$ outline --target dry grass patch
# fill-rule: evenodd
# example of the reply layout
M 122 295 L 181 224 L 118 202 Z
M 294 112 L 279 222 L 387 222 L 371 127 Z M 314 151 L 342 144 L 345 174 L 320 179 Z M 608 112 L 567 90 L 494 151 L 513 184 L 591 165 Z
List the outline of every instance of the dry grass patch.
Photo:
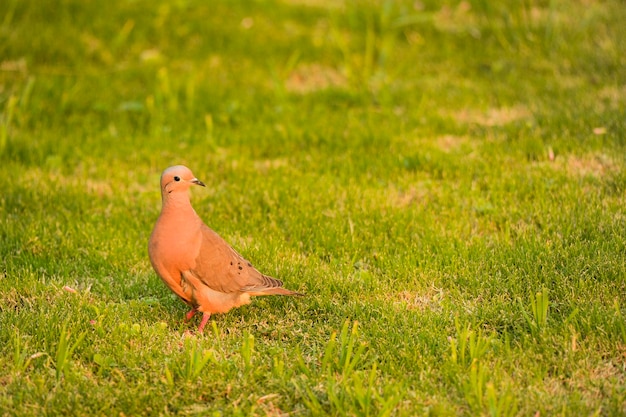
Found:
M 485 111 L 478 111 L 471 109 L 467 109 L 457 112 L 453 115 L 454 119 L 458 122 L 466 124 L 477 124 L 483 126 L 501 126 L 517 121 L 530 119 L 533 115 L 528 108 L 524 106 L 513 106 L 515 107 L 492 108 Z
M 620 165 L 611 157 L 605 154 L 602 153 L 598 154 L 590 154 L 579 156 L 571 155 L 566 157 L 562 165 L 568 174 L 572 176 L 584 177 L 589 176 L 600 178 L 616 172 L 620 169 Z
M 330 88 L 343 88 L 347 87 L 347 79 L 338 71 L 333 68 L 314 63 L 312 64 L 298 66 L 289 76 L 285 83 L 286 89 L 290 92 L 301 94 L 305 94 Z
M 405 208 L 418 205 L 426 205 L 430 199 L 430 193 L 433 192 L 431 188 L 421 182 L 417 182 L 405 189 L 392 185 L 386 191 L 385 199 L 389 207 L 396 208 Z
M 105 181 L 89 177 L 82 174 L 70 175 L 65 175 L 58 171 L 46 171 L 42 168 L 37 167 L 24 170 L 22 182 L 30 184 L 36 187 L 40 193 L 53 192 L 57 192 L 64 189 L 71 189 L 84 190 L 87 194 L 102 197 L 111 197 L 115 195 L 112 185 L 112 181 Z M 135 181 L 128 181 L 124 183 L 116 183 L 117 191 L 119 194 L 119 186 L 126 184 L 135 191 L 148 191 L 139 186 Z M 142 190 L 137 189 L 138 187 Z
M 461 148 L 466 145 L 470 144 L 469 138 L 462 136 L 449 135 L 445 135 L 437 138 L 436 140 L 436 144 L 438 148 L 445 152 L 449 152 L 457 150 Z
M 283 168 L 289 165 L 289 162 L 287 158 L 279 158 L 275 159 L 256 160 L 253 164 L 255 169 L 261 173 L 266 173 L 272 170 Z
M 612 387 L 623 386 L 626 382 L 626 378 L 622 368 L 609 361 L 610 362 L 603 362 L 589 368 L 585 367 L 581 367 L 574 372 L 571 377 L 563 379 L 553 379 L 553 384 L 558 385 L 561 387 L 558 391 L 565 393 L 575 392 L 580 394 L 584 403 L 589 407 L 593 407 L 612 390 Z M 626 405 L 624 405 L 621 410 L 626 412 Z
M 300 6 L 317 7 L 329 9 L 330 8 L 337 8 L 342 7 L 346 4 L 344 0 L 283 0 L 283 3 L 294 6 Z
M 445 296 L 443 289 L 432 286 L 421 291 L 403 291 L 397 294 L 394 304 L 398 306 L 404 306 L 407 310 L 428 311 L 442 311 L 442 302 Z
M 615 109 L 624 108 L 626 101 L 626 84 L 621 86 L 607 86 L 602 88 L 598 93 L 598 98 L 603 101 L 607 104 L 609 109 Z
M 7 72 L 12 72 L 27 73 L 27 63 L 25 58 L 22 57 L 16 60 L 7 60 L 0 62 L 0 71 Z
M 476 38 L 480 37 L 479 24 L 479 20 L 477 16 L 472 10 L 471 4 L 467 1 L 461 1 L 455 8 L 448 5 L 443 5 L 441 9 L 435 14 L 434 22 L 437 29 L 443 32 L 455 33 L 462 32 L 469 32 Z

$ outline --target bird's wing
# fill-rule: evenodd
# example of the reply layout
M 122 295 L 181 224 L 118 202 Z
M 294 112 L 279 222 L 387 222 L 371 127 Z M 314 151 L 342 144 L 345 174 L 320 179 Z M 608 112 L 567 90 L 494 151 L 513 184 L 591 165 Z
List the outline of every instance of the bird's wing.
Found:
M 201 228 L 202 237 L 200 250 L 195 263 L 195 267 L 191 269 L 192 273 L 211 289 L 225 293 L 242 292 L 257 292 L 282 287 L 283 283 L 279 280 L 262 274 L 253 267 L 251 263 L 229 246 L 227 242 L 207 226 L 203 224 Z

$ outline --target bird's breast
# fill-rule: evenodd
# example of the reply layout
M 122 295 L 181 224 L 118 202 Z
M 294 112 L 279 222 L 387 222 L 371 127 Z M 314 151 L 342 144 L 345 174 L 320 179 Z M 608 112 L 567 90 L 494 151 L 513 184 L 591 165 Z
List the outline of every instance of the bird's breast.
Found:
M 188 220 L 178 221 L 171 219 L 166 222 L 161 222 L 159 218 L 151 237 L 149 248 L 151 258 L 154 258 L 153 262 L 159 263 L 169 270 L 173 268 L 183 271 L 194 268 L 197 257 L 199 253 L 202 240 L 202 236 L 199 228 Z

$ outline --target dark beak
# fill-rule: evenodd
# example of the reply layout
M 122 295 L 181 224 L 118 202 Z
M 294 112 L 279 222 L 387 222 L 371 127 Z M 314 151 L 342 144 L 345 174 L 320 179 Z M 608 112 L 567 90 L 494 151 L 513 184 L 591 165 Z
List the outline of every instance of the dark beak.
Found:
M 196 178 L 195 178 L 191 180 L 191 182 L 197 185 L 205 187 L 205 184 L 201 181 Z

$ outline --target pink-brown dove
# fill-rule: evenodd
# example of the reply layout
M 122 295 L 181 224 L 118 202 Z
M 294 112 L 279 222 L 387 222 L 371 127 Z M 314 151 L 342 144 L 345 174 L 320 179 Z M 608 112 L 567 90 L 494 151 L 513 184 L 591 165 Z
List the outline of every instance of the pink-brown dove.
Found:
M 196 312 L 202 312 L 203 316 L 198 329 L 201 333 L 212 313 L 224 313 L 235 307 L 250 303 L 250 296 L 273 295 L 303 295 L 282 287 L 283 283 L 279 280 L 263 274 L 256 269 L 215 232 L 206 226 L 191 206 L 188 190 L 193 185 L 206 186 L 197 179 L 189 168 L 180 165 L 167 168 L 161 175 L 162 210 L 151 235 L 149 243 L 149 256 L 153 267 L 158 275 L 173 292 L 192 308 L 186 315 L 187 320 L 191 319 Z

